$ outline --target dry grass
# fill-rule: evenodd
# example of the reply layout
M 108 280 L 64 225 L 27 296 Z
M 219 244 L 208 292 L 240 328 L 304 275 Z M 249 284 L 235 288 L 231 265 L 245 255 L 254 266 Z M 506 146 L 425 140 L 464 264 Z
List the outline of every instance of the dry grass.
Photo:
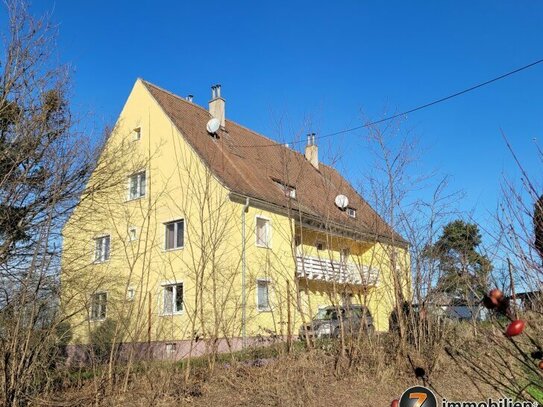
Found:
M 341 357 L 332 344 L 329 348 L 283 354 L 267 359 L 220 362 L 212 373 L 204 366 L 197 367 L 187 382 L 183 376 L 183 367 L 179 364 L 154 364 L 141 365 L 130 377 L 125 391 L 121 391 L 122 385 L 121 380 L 109 387 L 106 382 L 100 383 L 92 378 L 65 386 L 62 390 L 36 401 L 39 405 L 177 406 L 181 405 L 196 406 L 360 406 L 390 405 L 391 400 L 400 396 L 407 387 L 422 383 L 413 373 L 407 360 L 395 357 L 394 344 L 384 341 L 377 343 L 364 342 L 359 351 Z M 439 395 L 451 399 L 473 399 L 477 400 L 496 395 L 489 387 L 480 387 L 484 394 L 480 393 L 460 369 L 446 355 L 442 355 L 431 377 L 431 382 Z

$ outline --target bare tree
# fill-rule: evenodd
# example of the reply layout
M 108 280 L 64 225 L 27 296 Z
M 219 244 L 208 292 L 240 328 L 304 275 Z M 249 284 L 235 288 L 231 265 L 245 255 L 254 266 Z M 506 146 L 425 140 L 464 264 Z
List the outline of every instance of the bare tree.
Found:
M 445 323 L 440 307 L 436 306 L 439 296 L 437 288 L 440 274 L 439 265 L 428 253 L 428 249 L 434 245 L 442 228 L 451 218 L 459 215 L 456 205 L 463 195 L 458 192 L 449 192 L 448 177 L 439 178 L 436 171 L 422 171 L 414 166 L 419 162 L 418 151 L 420 147 L 409 131 L 403 130 L 398 122 L 392 121 L 382 126 L 374 126 L 367 129 L 367 141 L 373 156 L 371 164 L 372 169 L 361 183 L 365 196 L 369 197 L 372 205 L 391 228 L 409 242 L 408 250 L 404 251 L 397 248 L 400 237 L 393 232 L 388 234 L 390 245 L 384 245 L 384 258 L 380 260 L 389 266 L 391 277 L 387 294 L 394 307 L 390 320 L 390 330 L 398 336 L 399 343 L 397 355 L 397 364 L 405 361 L 424 384 L 431 386 L 431 376 L 443 354 L 446 339 L 451 331 L 450 325 Z M 419 191 L 426 191 L 425 197 Z
M 51 59 L 55 30 L 46 18 L 36 19 L 29 15 L 25 2 L 13 0 L 6 3 L 8 19 L 0 62 L 2 69 L 0 80 L 0 280 L 0 356 L 1 384 L 0 395 L 3 405 L 25 405 L 49 383 L 49 367 L 55 363 L 60 352 L 59 343 L 66 342 L 67 329 L 60 329 L 66 321 L 58 315 L 58 282 L 60 235 L 61 226 L 83 190 L 87 177 L 92 166 L 92 154 L 84 140 L 75 132 L 69 106 L 69 75 L 65 67 L 55 65 Z
M 76 277 L 77 263 L 61 262 L 62 228 L 79 201 L 91 202 L 102 192 L 124 181 L 114 174 L 122 165 L 122 155 L 116 155 L 118 148 L 103 150 L 104 140 L 100 140 L 93 145 L 87 136 L 76 131 L 74 118 L 70 110 L 70 81 L 68 69 L 55 63 L 53 56 L 56 29 L 49 21 L 47 16 L 37 19 L 31 16 L 24 1 L 11 0 L 5 3 L 8 17 L 4 46 L 0 53 L 1 74 L 0 79 L 0 281 L 0 396 L 2 405 L 26 405 L 49 387 L 55 374 L 54 368 L 63 363 L 66 345 L 71 337 L 70 317 L 81 309 L 63 306 L 71 300 L 67 296 L 60 307 L 60 267 L 72 268 L 72 278 Z M 95 173 L 95 181 L 90 188 L 87 184 L 91 173 Z M 99 153 L 102 159 L 96 164 Z
M 470 378 L 477 382 L 487 384 L 502 394 L 507 394 L 516 398 L 543 402 L 543 349 L 541 324 L 543 317 L 543 308 L 541 304 L 542 280 L 543 274 L 539 249 L 540 242 L 537 236 L 539 225 L 538 205 L 540 204 L 541 188 L 536 176 L 530 173 L 525 166 L 525 159 L 519 156 L 512 147 L 507 137 L 503 135 L 507 147 L 517 167 L 520 180 L 504 179 L 502 185 L 502 195 L 495 218 L 495 226 L 487 228 L 497 250 L 496 255 L 505 267 L 493 274 L 495 289 L 485 297 L 485 305 L 491 309 L 491 326 L 487 327 L 460 346 L 455 347 L 454 338 L 449 342 L 448 351 L 452 358 L 463 367 Z M 509 334 L 508 327 L 518 323 L 522 321 L 523 329 Z M 542 161 L 543 154 L 536 144 L 536 152 L 539 165 Z M 500 295 L 492 301 L 496 292 Z

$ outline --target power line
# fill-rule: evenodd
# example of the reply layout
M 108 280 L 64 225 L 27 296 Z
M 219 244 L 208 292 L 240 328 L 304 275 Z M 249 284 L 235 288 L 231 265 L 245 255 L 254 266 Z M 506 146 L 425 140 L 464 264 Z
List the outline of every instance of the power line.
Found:
M 316 136 L 315 139 L 323 139 L 369 127 L 375 125 L 418 111 L 454 98 L 482 87 L 490 84 L 530 68 L 543 62 L 543 58 L 529 64 L 508 72 L 499 76 L 468 88 L 422 105 L 416 107 L 409 110 L 386 117 L 382 119 L 361 125 L 320 136 Z M 275 143 L 256 145 L 238 145 L 232 146 L 239 148 L 250 148 L 282 146 L 286 143 L 273 142 Z M 285 144 L 297 144 L 303 142 L 303 140 L 298 140 L 294 141 L 291 141 Z

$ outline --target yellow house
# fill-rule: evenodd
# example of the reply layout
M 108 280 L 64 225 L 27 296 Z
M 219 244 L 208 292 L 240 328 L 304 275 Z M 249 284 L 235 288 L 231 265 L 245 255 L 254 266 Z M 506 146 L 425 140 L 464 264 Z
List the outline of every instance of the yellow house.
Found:
M 213 87 L 209 110 L 193 103 L 192 97 L 182 98 L 138 78 L 102 153 L 84 195 L 63 230 L 62 301 L 64 310 L 71 318 L 74 348 L 91 343 L 94 333 L 104 336 L 106 320 L 111 341 L 134 345 L 132 349 L 148 352 L 155 358 L 178 358 L 213 351 L 233 350 L 257 342 L 295 337 L 301 324 L 307 323 L 320 307 L 345 303 L 365 304 L 372 314 L 376 331 L 386 331 L 398 291 L 408 295 L 410 288 L 407 242 L 391 229 L 336 170 L 319 162 L 315 135 L 309 135 L 304 155 L 226 119 L 220 85 Z

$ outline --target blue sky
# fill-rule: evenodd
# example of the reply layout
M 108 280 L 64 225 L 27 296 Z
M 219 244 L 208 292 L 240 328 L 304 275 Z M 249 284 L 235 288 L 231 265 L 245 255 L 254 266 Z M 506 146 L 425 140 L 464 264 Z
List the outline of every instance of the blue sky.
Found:
M 384 113 L 406 110 L 494 77 L 543 57 L 543 1 L 456 1 L 440 2 L 418 1 L 260 2 L 106 1 L 96 0 L 91 2 L 34 0 L 32 10 L 38 13 L 52 9 L 52 19 L 59 24 L 60 34 L 58 42 L 60 59 L 73 67 L 75 106 L 88 129 L 99 129 L 106 123 L 114 122 L 136 78 L 141 77 L 181 95 L 194 94 L 196 103 L 206 106 L 210 96 L 210 84 L 222 83 L 229 118 L 278 140 L 295 138 L 309 120 L 313 132 L 323 134 L 359 125 L 363 112 L 366 118 L 379 119 Z M 537 178 L 540 165 L 535 155 L 534 137 L 543 143 L 543 69 L 541 65 L 484 88 L 409 116 L 402 125 L 419 140 L 421 152 L 416 171 L 427 172 L 435 169 L 452 177 L 451 188 L 465 190 L 462 209 L 473 210 L 482 222 L 495 207 L 503 172 L 514 174 L 514 166 L 500 135 L 500 128 L 507 134 L 518 154 Z M 360 131 L 323 141 L 321 151 L 331 151 L 342 155 L 340 166 L 357 185 L 371 160 Z M 276 122 L 281 119 L 292 132 L 279 134 Z

